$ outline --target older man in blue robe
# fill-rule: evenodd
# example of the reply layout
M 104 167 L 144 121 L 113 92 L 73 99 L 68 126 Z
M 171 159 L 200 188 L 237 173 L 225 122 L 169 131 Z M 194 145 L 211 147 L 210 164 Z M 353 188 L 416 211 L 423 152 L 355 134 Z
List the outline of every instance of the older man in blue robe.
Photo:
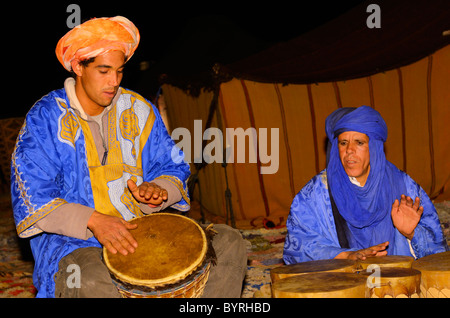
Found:
M 283 257 L 286 264 L 323 259 L 363 259 L 369 256 L 396 255 L 405 255 L 419 258 L 430 254 L 447 251 L 448 247 L 442 232 L 435 207 L 425 192 L 413 179 L 385 159 L 384 144 L 387 138 L 387 127 L 381 115 L 371 107 L 362 106 L 357 108 L 341 108 L 332 113 L 326 120 L 326 131 L 329 142 L 327 153 L 327 167 L 308 182 L 293 200 L 287 223 L 288 232 L 285 243 Z

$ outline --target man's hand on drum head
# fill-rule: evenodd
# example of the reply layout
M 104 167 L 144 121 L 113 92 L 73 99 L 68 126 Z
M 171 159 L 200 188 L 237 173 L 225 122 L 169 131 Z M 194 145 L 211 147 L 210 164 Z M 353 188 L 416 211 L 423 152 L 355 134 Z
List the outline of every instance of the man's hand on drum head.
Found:
M 137 201 L 154 206 L 158 206 L 168 199 L 168 192 L 164 189 L 159 186 L 155 183 L 151 182 L 143 182 L 141 185 L 137 186 L 134 180 L 130 179 L 127 182 L 127 184 L 129 189 L 132 194 Z
M 129 223 L 123 219 L 118 217 L 106 215 L 96 211 L 94 211 L 88 222 L 88 227 L 100 243 L 110 252 L 114 254 L 118 252 L 124 255 L 130 253 L 134 253 L 138 245 L 137 241 L 134 238 L 129 231 L 129 230 L 137 228 L 137 224 L 133 224 Z
M 367 258 L 365 257 L 378 256 L 383 256 L 387 255 L 387 253 L 386 249 L 389 244 L 389 242 L 385 242 L 368 248 L 356 251 L 352 251 L 342 252 L 335 257 L 335 259 L 344 259 L 359 260 L 357 259 L 363 260 Z

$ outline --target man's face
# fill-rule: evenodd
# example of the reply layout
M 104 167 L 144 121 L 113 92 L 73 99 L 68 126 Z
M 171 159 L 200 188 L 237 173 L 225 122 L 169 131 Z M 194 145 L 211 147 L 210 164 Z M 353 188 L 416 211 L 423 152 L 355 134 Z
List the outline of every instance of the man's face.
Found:
M 338 137 L 338 144 L 340 159 L 346 173 L 351 177 L 355 177 L 363 187 L 369 174 L 370 168 L 369 137 L 365 134 L 353 131 L 342 132 Z
M 116 94 L 122 79 L 125 60 L 124 52 L 116 51 L 112 51 L 96 57 L 94 61 L 86 66 L 79 65 L 75 66 L 74 70 L 77 75 L 77 96 L 86 112 L 91 115 L 95 115 L 95 109 L 99 110 L 110 105 L 113 99 Z

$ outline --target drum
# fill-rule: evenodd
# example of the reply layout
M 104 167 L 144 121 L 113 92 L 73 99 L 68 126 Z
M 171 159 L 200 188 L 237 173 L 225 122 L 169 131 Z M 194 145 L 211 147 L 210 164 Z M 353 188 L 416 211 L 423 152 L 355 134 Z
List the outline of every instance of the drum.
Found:
M 366 298 L 367 294 L 366 283 L 367 278 L 361 275 L 355 273 L 337 272 L 320 272 L 293 276 L 277 280 L 272 285 L 272 294 L 274 298 Z
M 357 268 L 360 270 L 366 270 L 369 265 L 377 265 L 382 268 L 388 267 L 392 267 L 411 268 L 414 259 L 412 256 L 390 255 L 385 255 L 387 256 L 368 257 L 364 260 L 360 260 L 356 261 L 357 263 Z
M 270 274 L 272 283 L 280 279 L 309 273 L 328 272 L 345 272 L 354 273 L 356 265 L 355 261 L 351 260 L 343 259 L 327 259 L 325 260 L 320 260 L 304 262 L 288 265 L 277 267 L 271 270 Z
M 420 271 L 411 268 L 389 267 L 375 267 L 374 269 L 370 268 L 366 271 L 361 271 L 359 274 L 367 278 L 368 297 L 372 298 L 418 298 L 420 294 L 420 287 L 421 275 Z
M 138 224 L 137 229 L 129 230 L 138 243 L 135 253 L 126 255 L 110 253 L 105 247 L 103 251 L 104 262 L 110 271 L 114 282 L 118 288 L 119 292 L 125 297 L 146 298 L 165 298 L 174 297 L 181 298 L 200 297 L 206 284 L 209 274 L 210 264 L 205 260 L 208 246 L 204 230 L 194 221 L 186 217 L 177 214 L 163 213 L 157 213 L 133 219 L 129 223 Z
M 440 253 L 429 255 L 419 259 L 413 262 L 412 268 L 419 270 L 421 273 L 421 298 L 450 298 L 450 251 Z

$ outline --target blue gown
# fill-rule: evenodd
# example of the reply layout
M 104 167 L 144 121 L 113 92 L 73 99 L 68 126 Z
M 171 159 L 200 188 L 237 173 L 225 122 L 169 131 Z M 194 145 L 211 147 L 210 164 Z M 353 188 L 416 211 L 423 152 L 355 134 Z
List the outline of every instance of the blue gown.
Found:
M 55 287 L 54 278 L 60 259 L 78 248 L 95 246 L 102 247 L 95 237 L 85 240 L 43 232 L 34 224 L 64 203 L 76 203 L 91 207 L 102 213 L 123 217 L 126 221 L 142 214 L 137 201 L 133 198 L 126 185 L 127 180 L 133 178 L 138 184 L 160 178 L 171 181 L 180 191 L 183 199 L 171 207 L 183 211 L 189 210 L 189 199 L 186 182 L 190 174 L 189 165 L 183 160 L 180 152 L 172 150 L 175 144 L 170 137 L 156 108 L 138 94 L 122 88 L 122 92 L 116 103 L 108 113 L 108 162 L 105 166 L 100 163 L 94 141 L 87 122 L 80 118 L 70 105 L 65 89 L 56 90 L 45 96 L 32 107 L 19 134 L 12 157 L 11 190 L 13 208 L 18 235 L 23 238 L 30 238 L 30 243 L 35 262 L 33 281 L 38 291 L 37 297 L 54 297 Z
M 448 247 L 441 229 L 437 213 L 431 201 L 423 189 L 405 173 L 387 160 L 384 151 L 384 143 L 389 135 L 385 121 L 375 109 L 366 106 L 355 108 L 339 108 L 327 117 L 325 127 L 329 143 L 327 151 L 327 168 L 311 180 L 294 198 L 287 222 L 288 233 L 286 239 L 284 251 L 284 259 L 287 264 L 312 260 L 331 259 L 344 251 L 354 251 L 367 248 L 388 241 L 389 245 L 387 249 L 388 255 L 412 255 L 418 258 L 431 254 L 446 251 Z M 347 131 L 361 132 L 369 137 L 370 170 L 363 188 L 351 183 L 341 162 L 338 141 L 338 136 Z M 409 196 L 414 200 L 418 196 L 424 211 L 414 233 L 411 243 L 394 227 L 391 216 L 392 205 L 396 199 L 400 200 L 402 194 Z M 330 192 L 336 207 L 336 213 L 342 217 L 343 221 L 339 221 L 339 232 L 344 234 L 338 238 L 336 224 L 330 197 Z
M 288 231 L 285 242 L 283 257 L 286 264 L 291 264 L 313 260 L 332 259 L 340 253 L 346 251 L 356 251 L 362 247 L 341 248 L 338 239 L 327 184 L 326 170 L 323 171 L 310 180 L 305 186 L 295 197 L 292 203 L 286 226 Z M 403 176 L 407 189 L 407 195 L 413 198 L 419 197 L 424 210 L 420 221 L 415 231 L 411 244 L 414 253 L 417 258 L 448 250 L 446 241 L 441 229 L 437 213 L 434 206 L 428 196 L 422 188 L 404 172 L 399 171 Z M 388 249 L 388 255 L 402 255 L 413 256 L 410 250 L 410 246 L 406 238 L 395 229 L 393 238 L 390 242 Z M 383 237 L 383 233 L 380 233 L 380 238 L 377 245 L 389 239 Z

